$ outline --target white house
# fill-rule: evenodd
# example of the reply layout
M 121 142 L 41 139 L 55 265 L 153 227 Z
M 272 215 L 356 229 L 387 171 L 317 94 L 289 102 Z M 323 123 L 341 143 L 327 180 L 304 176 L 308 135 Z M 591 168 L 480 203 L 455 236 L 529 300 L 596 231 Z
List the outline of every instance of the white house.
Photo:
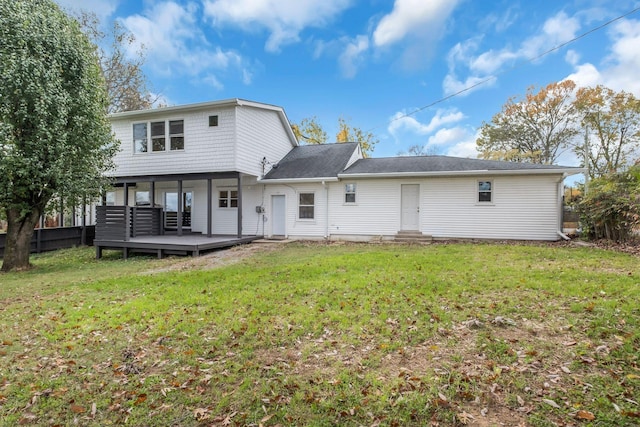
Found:
M 115 190 L 107 194 L 106 204 L 113 205 L 161 206 L 164 210 L 164 229 L 174 229 L 180 234 L 187 231 L 210 235 L 261 234 L 261 216 L 255 209 L 263 204 L 264 186 L 258 183 L 268 161 L 274 162 L 285 156 L 297 143 L 283 109 L 275 106 L 237 99 L 220 101 L 157 109 L 117 113 L 110 116 L 114 133 L 121 142 L 121 149 L 114 159 L 116 166 L 113 176 L 116 184 Z
M 578 168 L 456 158 L 439 156 L 379 158 L 364 158 L 357 143 L 298 146 L 283 108 L 256 102 L 232 99 L 183 106 L 119 113 L 110 116 L 114 132 L 121 143 L 121 151 L 115 156 L 116 169 L 113 173 L 115 188 L 105 196 L 104 205 L 127 207 L 127 228 L 124 240 L 146 233 L 145 218 L 136 216 L 148 206 L 162 212 L 161 223 L 154 226 L 160 234 L 216 236 L 258 236 L 299 239 L 339 239 L 352 240 L 393 239 L 403 235 L 451 238 L 558 240 L 562 229 L 563 178 L 583 171 Z M 104 224 L 111 213 L 102 212 L 102 235 L 95 240 L 118 240 Z

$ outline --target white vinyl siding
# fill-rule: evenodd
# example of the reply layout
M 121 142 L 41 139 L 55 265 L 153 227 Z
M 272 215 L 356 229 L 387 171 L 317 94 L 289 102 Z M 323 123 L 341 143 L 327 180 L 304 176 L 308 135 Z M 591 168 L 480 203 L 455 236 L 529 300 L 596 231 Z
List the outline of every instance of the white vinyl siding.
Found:
M 423 214 L 421 228 L 422 233 L 440 237 L 533 240 L 557 240 L 559 227 L 557 184 L 559 176 L 501 176 L 492 178 L 492 203 L 478 203 L 478 180 L 466 178 L 445 178 L 425 180 L 421 210 Z
M 175 115 L 136 119 L 121 118 L 112 120 L 112 127 L 117 139 L 121 141 L 120 150 L 114 158 L 116 169 L 113 176 L 132 176 L 156 174 L 160 175 L 235 170 L 235 108 L 229 107 L 220 110 L 185 113 L 176 112 Z M 152 140 L 147 140 L 147 153 L 135 153 L 133 147 L 133 135 L 134 123 L 145 123 L 166 122 L 165 138 L 168 146 L 164 151 L 152 151 Z M 208 117 L 211 113 L 220 116 L 218 127 L 208 127 Z M 177 127 L 173 126 L 175 134 L 171 134 L 171 121 L 183 120 L 183 134 L 179 135 Z M 172 139 L 174 148 L 178 148 L 180 144 L 179 138 L 185 138 L 182 142 L 183 149 L 172 149 Z
M 420 189 L 419 231 L 435 238 L 465 238 L 531 240 L 557 240 L 559 225 L 558 176 L 531 175 L 527 176 L 508 176 L 444 178 L 394 179 L 357 179 L 357 204 L 345 204 L 345 182 L 327 183 L 329 191 L 329 205 L 325 205 L 325 190 L 322 184 L 276 185 L 266 185 L 266 194 L 286 194 L 287 199 L 297 201 L 299 192 L 315 192 L 315 221 L 298 220 L 297 215 L 298 203 L 287 203 L 287 228 L 290 238 L 323 238 L 328 231 L 329 238 L 358 240 L 376 238 L 392 239 L 401 228 L 401 184 L 418 184 Z M 478 180 L 492 182 L 492 203 L 478 203 Z M 327 208 L 329 212 L 328 221 L 325 213 Z
M 278 163 L 293 147 L 278 113 L 270 110 L 264 110 L 247 106 L 237 107 L 237 135 L 236 160 L 237 170 L 255 176 L 262 176 L 262 163 L 264 158 L 270 164 Z

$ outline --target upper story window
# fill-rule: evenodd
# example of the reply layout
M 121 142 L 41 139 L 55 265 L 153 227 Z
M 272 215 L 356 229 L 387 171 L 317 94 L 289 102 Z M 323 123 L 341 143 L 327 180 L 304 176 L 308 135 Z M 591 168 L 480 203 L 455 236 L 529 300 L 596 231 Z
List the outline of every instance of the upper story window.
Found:
M 345 203 L 355 203 L 356 201 L 356 186 L 355 182 L 350 184 L 345 184 Z
M 133 130 L 134 152 L 139 153 L 155 152 L 174 151 L 184 150 L 184 120 L 172 120 L 170 121 L 157 121 L 133 124 Z
M 299 216 L 298 214 L 299 219 L 314 219 L 315 215 L 314 216 L 315 194 L 313 193 L 300 193 L 299 196 Z
M 492 181 L 478 181 L 478 202 L 485 202 L 492 203 Z
M 147 123 L 137 123 L 133 125 L 133 129 L 134 151 L 137 153 L 144 153 L 148 151 L 147 128 Z
M 184 150 L 184 124 L 183 120 L 169 121 L 170 148 L 172 150 Z

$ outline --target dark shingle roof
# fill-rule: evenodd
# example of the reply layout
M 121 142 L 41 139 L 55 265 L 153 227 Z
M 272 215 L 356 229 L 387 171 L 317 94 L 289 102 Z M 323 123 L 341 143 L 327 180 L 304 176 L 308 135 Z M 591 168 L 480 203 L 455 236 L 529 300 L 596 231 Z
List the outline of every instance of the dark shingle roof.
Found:
M 323 178 L 354 175 L 415 174 L 434 174 L 461 173 L 477 171 L 544 171 L 561 173 L 569 170 L 577 173 L 582 170 L 578 168 L 560 166 L 463 158 L 444 156 L 415 156 L 359 159 L 345 170 L 347 164 L 357 147 L 358 143 L 337 143 L 331 144 L 298 146 L 292 149 L 264 178 L 265 180 L 288 179 Z
M 538 170 L 565 170 L 570 168 L 559 166 L 524 163 L 450 157 L 446 156 L 409 156 L 405 157 L 379 158 L 371 158 L 361 159 L 357 161 L 340 175 L 356 174 L 413 173 L 436 172 L 454 172 L 477 171 Z
M 264 176 L 264 180 L 275 179 L 323 178 L 326 177 L 335 177 L 344 170 L 353 153 L 358 147 L 358 143 L 337 143 L 335 144 L 309 145 L 295 147 L 275 166 Z

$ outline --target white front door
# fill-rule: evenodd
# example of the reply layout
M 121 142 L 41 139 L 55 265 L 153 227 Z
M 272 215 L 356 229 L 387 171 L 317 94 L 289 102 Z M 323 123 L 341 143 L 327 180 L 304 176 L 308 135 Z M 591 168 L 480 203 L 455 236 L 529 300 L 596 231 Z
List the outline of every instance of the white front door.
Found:
M 286 210 L 285 195 L 272 195 L 272 213 L 271 217 L 272 225 L 272 236 L 286 236 Z
M 411 231 L 415 231 L 419 230 L 419 184 L 401 184 L 401 230 Z

